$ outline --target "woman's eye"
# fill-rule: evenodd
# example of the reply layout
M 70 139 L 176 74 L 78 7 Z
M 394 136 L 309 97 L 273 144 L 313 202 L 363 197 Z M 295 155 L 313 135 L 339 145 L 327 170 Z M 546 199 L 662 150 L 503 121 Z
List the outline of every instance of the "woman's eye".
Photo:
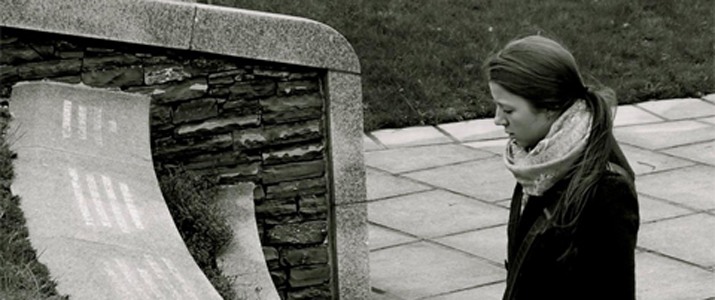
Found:
M 503 110 L 503 112 L 507 114 L 511 114 L 512 112 L 512 110 Z

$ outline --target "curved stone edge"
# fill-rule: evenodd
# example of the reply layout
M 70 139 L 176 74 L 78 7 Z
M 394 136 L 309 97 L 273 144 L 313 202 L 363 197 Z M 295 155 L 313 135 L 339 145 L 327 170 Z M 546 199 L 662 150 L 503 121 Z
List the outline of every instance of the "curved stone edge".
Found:
M 233 233 L 233 238 L 216 260 L 223 274 L 233 279 L 233 289 L 240 299 L 253 300 L 280 300 L 268 270 L 259 237 L 256 223 L 253 193 L 255 187 L 254 183 L 248 182 L 234 185 L 220 187 L 216 202 L 226 216 Z
M 186 2 L 154 0 L 68 0 L 56 1 L 34 0 L 0 0 L 0 26 L 17 28 L 122 42 L 204 52 L 353 73 L 360 74 L 360 65 L 356 53 L 346 38 L 334 29 L 324 24 L 304 18 Z

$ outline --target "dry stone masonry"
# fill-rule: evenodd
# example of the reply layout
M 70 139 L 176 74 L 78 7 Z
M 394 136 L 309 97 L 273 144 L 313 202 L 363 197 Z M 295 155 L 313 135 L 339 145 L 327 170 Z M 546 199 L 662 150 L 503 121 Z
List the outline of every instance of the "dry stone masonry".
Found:
M 202 175 L 217 177 L 221 183 L 253 182 L 257 185 L 254 191 L 256 216 L 264 254 L 275 285 L 284 299 L 331 299 L 328 202 L 329 194 L 328 162 L 326 152 L 326 100 L 324 88 L 325 71 L 321 70 L 214 55 L 14 29 L 1 27 L 0 54 L 0 99 L 8 100 L 12 85 L 19 81 L 48 80 L 113 89 L 152 96 L 150 119 L 154 161 L 157 172 L 182 167 Z

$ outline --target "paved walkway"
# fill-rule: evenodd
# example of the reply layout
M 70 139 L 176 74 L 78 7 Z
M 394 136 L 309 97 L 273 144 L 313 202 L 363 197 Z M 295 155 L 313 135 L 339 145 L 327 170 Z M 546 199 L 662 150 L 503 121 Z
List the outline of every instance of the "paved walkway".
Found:
M 502 164 L 501 153 L 506 141 L 502 128 L 494 125 L 491 119 L 486 119 L 432 126 L 376 131 L 365 136 L 365 150 L 369 220 L 371 272 L 374 299 L 501 299 L 506 273 L 503 267 L 506 249 L 506 228 L 509 200 L 515 181 Z M 637 174 L 641 221 L 636 259 L 638 299 L 715 299 L 715 153 L 715 93 L 700 99 L 678 99 L 619 106 L 615 123 L 615 134 Z

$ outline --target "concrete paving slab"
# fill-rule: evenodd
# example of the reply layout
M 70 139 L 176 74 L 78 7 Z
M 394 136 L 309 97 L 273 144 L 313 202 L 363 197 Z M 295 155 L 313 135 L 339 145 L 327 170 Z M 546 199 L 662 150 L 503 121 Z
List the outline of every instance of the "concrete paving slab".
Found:
M 424 192 L 400 197 L 368 203 L 368 215 L 371 222 L 418 236 L 426 238 L 437 237 L 449 234 L 501 224 L 505 224 L 508 220 L 508 211 L 504 209 L 451 193 L 438 190 Z
M 652 149 L 658 149 L 711 140 L 715 139 L 715 131 L 710 125 L 690 120 L 682 121 L 667 122 L 615 128 L 614 134 L 618 141 L 625 143 L 639 146 L 643 148 Z
M 371 263 L 370 268 L 371 283 L 375 287 L 393 294 L 405 299 L 419 299 L 473 286 L 493 282 L 505 278 L 505 270 L 491 265 L 477 258 L 471 257 L 466 254 L 425 242 L 420 242 L 372 252 L 370 256 Z
M 705 299 L 709 297 L 715 296 L 715 290 L 712 283 L 715 281 L 715 274 L 690 265 L 654 254 L 645 252 L 640 252 L 636 254 L 636 277 L 637 299 L 644 300 Z
M 622 144 L 621 147 L 636 175 L 640 175 L 677 168 L 694 165 L 695 163 L 659 153 L 655 151 L 646 150 L 631 146 Z
M 653 101 L 636 104 L 636 106 L 647 110 L 665 118 L 671 120 L 688 119 L 706 116 L 715 116 L 715 105 L 713 105 L 700 99 L 691 98 L 687 99 L 677 99 Z
M 715 191 L 715 168 L 701 165 L 668 171 L 661 173 L 643 176 L 636 178 L 636 185 L 639 192 L 645 194 L 668 200 L 674 202 L 696 209 L 706 210 L 715 208 L 715 198 L 713 198 L 713 191 Z
M 382 150 L 387 149 L 381 145 L 377 143 L 372 139 L 366 135 L 363 135 L 363 145 L 364 151 L 371 151 Z
M 371 250 L 383 248 L 400 244 L 412 242 L 416 241 L 417 239 L 408 235 L 403 234 L 395 230 L 387 229 L 383 227 L 371 224 L 369 224 L 368 226 L 369 234 L 369 249 Z
M 616 113 L 616 117 L 614 121 L 614 127 L 622 126 L 626 125 L 645 124 L 650 123 L 661 122 L 664 120 L 656 116 L 651 113 L 647 112 L 640 108 L 636 106 L 632 105 L 622 105 L 624 106 L 619 106 Z
M 659 200 L 643 195 L 638 195 L 639 209 L 641 219 L 641 223 L 646 223 L 668 218 L 675 217 L 694 213 L 693 211 L 667 203 L 667 202 Z
M 425 145 L 429 145 L 454 142 L 438 130 L 431 126 L 421 126 L 419 127 L 412 127 L 400 129 L 385 129 L 372 132 L 372 135 L 378 139 L 381 143 L 389 148 L 394 148 L 414 146 Z
M 506 138 L 507 136 L 504 131 L 503 127 L 495 125 L 493 119 L 482 119 L 478 120 L 474 120 L 461 122 L 441 124 L 436 127 L 438 127 L 451 135 L 461 142 L 474 141 L 489 139 Z
M 502 155 L 505 151 L 506 145 L 509 139 L 499 139 L 495 140 L 492 140 L 464 143 L 464 145 L 473 148 L 481 150 L 488 151 L 495 154 Z
M 497 201 L 510 198 L 513 192 L 514 188 L 516 182 L 512 175 L 505 167 L 501 157 L 494 157 L 486 159 L 443 167 L 429 170 L 410 173 L 405 174 L 405 176 L 413 179 L 456 192 L 475 197 L 482 200 L 489 201 Z
M 394 149 L 379 151 L 365 153 L 365 162 L 367 166 L 376 168 L 390 172 L 394 174 L 418 170 L 484 158 L 494 155 L 488 152 L 477 150 L 454 144 L 445 144 L 410 148 Z
M 706 268 L 710 268 L 715 267 L 715 237 L 712 233 L 713 228 L 715 228 L 715 216 L 707 214 L 701 213 L 698 214 L 646 224 L 640 229 L 638 242 L 639 246 L 688 261 Z
M 707 95 L 702 98 L 704 100 L 715 104 L 715 93 Z
M 368 168 L 366 169 L 366 177 L 367 200 L 372 200 L 422 191 L 433 189 L 432 188 L 404 178 L 401 178 L 391 174 Z
M 502 264 L 506 258 L 507 248 L 507 232 L 506 225 L 454 235 L 435 239 L 434 241 L 446 245 L 490 260 L 498 264 Z
M 499 283 L 497 284 L 492 284 L 485 286 L 469 289 L 434 297 L 425 298 L 425 300 L 472 300 L 476 299 L 483 300 L 501 300 L 506 287 L 506 283 Z
M 715 117 L 709 117 L 707 118 L 703 118 L 697 119 L 698 121 L 703 122 L 710 124 L 711 124 L 715 125 Z
M 715 139 L 713 141 L 684 146 L 663 150 L 664 153 L 666 153 L 700 162 L 714 166 L 715 166 Z

